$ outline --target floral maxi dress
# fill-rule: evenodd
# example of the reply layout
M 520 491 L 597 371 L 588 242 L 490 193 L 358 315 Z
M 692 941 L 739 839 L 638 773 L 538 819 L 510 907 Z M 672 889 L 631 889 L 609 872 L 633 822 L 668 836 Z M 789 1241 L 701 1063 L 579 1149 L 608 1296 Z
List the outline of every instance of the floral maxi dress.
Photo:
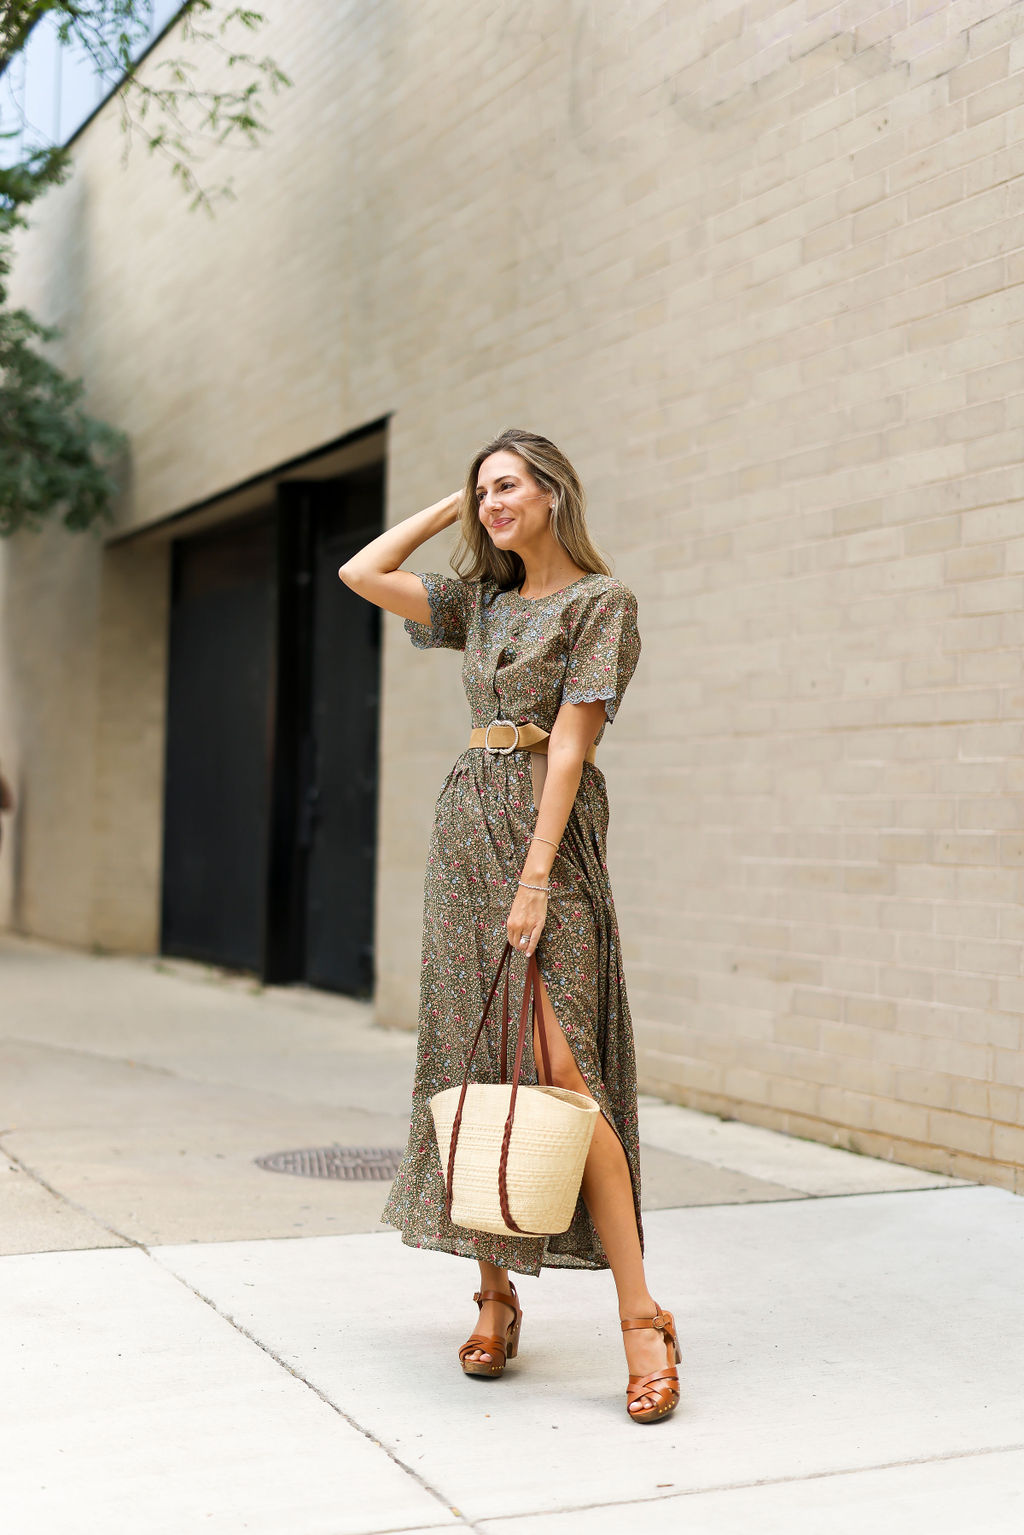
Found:
M 548 1237 L 506 1237 L 453 1226 L 446 1217 L 444 1178 L 428 1102 L 433 1094 L 462 1081 L 468 1051 L 506 941 L 506 923 L 537 816 L 531 755 L 526 749 L 500 756 L 475 747 L 461 753 L 440 790 L 426 869 L 418 1046 L 409 1141 L 381 1218 L 399 1229 L 405 1244 L 477 1258 L 521 1273 L 536 1274 L 542 1266 L 605 1268 L 608 1262 L 581 1197 L 568 1231 Z M 405 622 L 414 645 L 464 650 L 463 676 L 474 728 L 500 718 L 551 730 L 562 702 L 605 701 L 606 724 L 612 720 L 640 656 L 635 597 L 621 582 L 593 573 L 545 598 L 530 600 L 487 581 L 470 583 L 445 575 L 423 574 L 431 623 Z M 553 865 L 547 921 L 537 947 L 537 959 L 554 1011 L 584 1081 L 626 1149 L 640 1227 L 640 1186 L 635 1055 L 615 913 L 606 865 L 607 801 L 604 776 L 596 766 L 584 761 L 580 786 Z M 474 1062 L 473 1081 L 499 1082 L 500 1026 L 487 1026 Z M 511 995 L 521 994 L 524 957 L 513 955 Z M 537 1080 L 528 1033 L 523 1080 Z

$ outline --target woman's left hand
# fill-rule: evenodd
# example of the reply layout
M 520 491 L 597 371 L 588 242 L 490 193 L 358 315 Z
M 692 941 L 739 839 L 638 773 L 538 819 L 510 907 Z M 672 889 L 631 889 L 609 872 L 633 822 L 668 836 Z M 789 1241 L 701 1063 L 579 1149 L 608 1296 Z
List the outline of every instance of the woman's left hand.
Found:
M 514 950 L 527 956 L 532 955 L 536 947 L 547 918 L 548 899 L 543 893 L 520 886 L 518 890 L 508 918 L 507 929 L 509 942 Z

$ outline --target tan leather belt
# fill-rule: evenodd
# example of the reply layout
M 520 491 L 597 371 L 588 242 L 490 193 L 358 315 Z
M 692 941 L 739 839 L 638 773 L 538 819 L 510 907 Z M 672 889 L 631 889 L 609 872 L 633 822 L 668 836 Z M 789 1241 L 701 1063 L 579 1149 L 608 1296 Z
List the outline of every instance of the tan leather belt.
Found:
M 507 755 L 518 749 L 547 754 L 550 733 L 533 724 L 517 725 L 511 721 L 495 719 L 484 728 L 472 729 L 468 744 L 469 748 L 483 748 L 492 754 Z M 585 760 L 594 763 L 596 759 L 596 747 L 592 744 L 585 754 Z

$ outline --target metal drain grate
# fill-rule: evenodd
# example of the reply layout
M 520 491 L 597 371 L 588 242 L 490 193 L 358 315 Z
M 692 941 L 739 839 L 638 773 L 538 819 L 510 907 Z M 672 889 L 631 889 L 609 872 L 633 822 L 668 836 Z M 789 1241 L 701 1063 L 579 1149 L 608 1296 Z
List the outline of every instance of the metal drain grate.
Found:
M 385 1181 L 394 1178 L 403 1154 L 403 1148 L 347 1147 L 335 1145 L 329 1147 L 284 1151 L 255 1158 L 257 1166 L 269 1171 L 308 1177 L 339 1179 L 349 1181 Z

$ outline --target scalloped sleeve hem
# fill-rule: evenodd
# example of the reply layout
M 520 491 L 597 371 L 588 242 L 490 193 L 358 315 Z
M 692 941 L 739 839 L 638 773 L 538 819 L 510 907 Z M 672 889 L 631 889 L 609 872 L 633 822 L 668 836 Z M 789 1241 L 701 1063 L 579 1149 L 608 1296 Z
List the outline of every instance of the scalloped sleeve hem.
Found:
M 420 649 L 445 648 L 460 650 L 465 648 L 467 632 L 473 608 L 473 592 L 469 585 L 458 578 L 431 572 L 418 574 L 426 592 L 431 614 L 429 625 L 410 619 L 404 620 L 404 627 L 415 647 Z
M 621 583 L 613 581 L 590 603 L 572 637 L 572 645 L 562 686 L 561 702 L 577 703 L 604 701 L 606 723 L 612 723 L 637 663 L 641 646 L 636 620 L 637 608 L 635 595 Z
M 563 692 L 561 702 L 574 704 L 604 701 L 606 722 L 611 724 L 617 711 L 618 703 L 614 689 L 592 690 L 570 689 Z

